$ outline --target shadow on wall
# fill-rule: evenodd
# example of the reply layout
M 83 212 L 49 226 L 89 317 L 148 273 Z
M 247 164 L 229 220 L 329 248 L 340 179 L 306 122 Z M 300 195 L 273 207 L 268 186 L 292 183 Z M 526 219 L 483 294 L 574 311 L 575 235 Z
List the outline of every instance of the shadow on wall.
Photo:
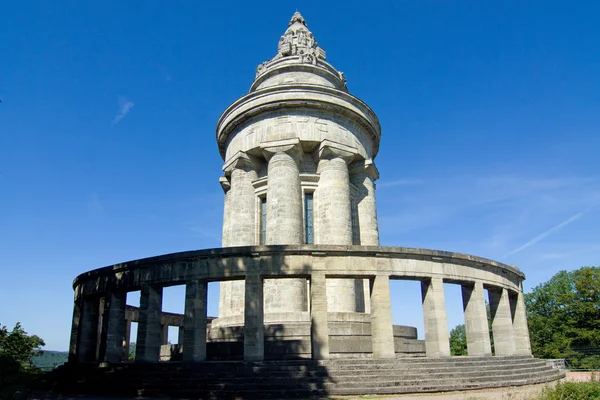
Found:
M 51 379 L 60 393 L 82 393 L 96 395 L 138 396 L 147 395 L 206 398 L 218 398 L 253 399 L 269 397 L 284 398 L 328 398 L 327 383 L 333 381 L 325 365 L 313 359 L 293 359 L 295 354 L 304 353 L 309 357 L 311 353 L 310 333 L 305 341 L 286 334 L 286 323 L 263 326 L 264 331 L 259 334 L 251 327 L 217 327 L 213 333 L 217 337 L 236 337 L 235 341 L 207 342 L 207 361 L 194 363 L 177 361 L 183 348 L 177 345 L 164 345 L 174 356 L 171 361 L 155 362 L 89 363 L 70 362 L 52 375 Z M 233 267 L 228 263 L 236 263 L 235 267 L 249 276 L 267 278 L 288 278 L 286 258 L 278 254 L 246 263 L 237 258 L 223 260 L 224 268 Z M 245 348 L 249 341 L 243 339 L 248 333 L 257 339 L 261 337 L 265 352 L 272 360 L 260 361 L 243 361 Z M 246 313 L 261 316 L 263 304 L 251 298 L 246 301 Z M 126 272 L 104 287 L 107 293 L 124 287 L 122 279 L 129 279 Z M 311 267 L 305 264 L 301 276 L 310 278 Z M 155 264 L 147 266 L 156 271 L 163 267 Z M 194 279 L 192 272 L 181 280 Z M 156 276 L 152 283 L 159 284 L 161 277 Z M 259 348 L 260 340 L 249 345 Z M 202 264 L 196 264 L 195 268 L 202 268 Z M 237 361 L 219 361 L 225 359 Z M 283 251 L 286 246 L 279 246 Z

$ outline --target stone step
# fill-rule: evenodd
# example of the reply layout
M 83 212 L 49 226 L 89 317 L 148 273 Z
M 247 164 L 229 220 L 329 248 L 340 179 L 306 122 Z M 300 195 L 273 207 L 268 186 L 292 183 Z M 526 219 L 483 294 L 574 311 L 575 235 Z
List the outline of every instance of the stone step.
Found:
M 303 378 L 307 379 L 327 376 L 333 378 L 341 380 L 346 379 L 356 379 L 357 371 L 361 378 L 368 377 L 388 376 L 391 372 L 395 376 L 400 376 L 404 379 L 434 375 L 439 377 L 444 376 L 454 376 L 458 374 L 497 374 L 500 369 L 497 367 L 483 366 L 479 368 L 467 367 L 450 367 L 434 369 L 433 368 L 421 369 L 399 369 L 371 370 L 367 369 L 358 371 L 342 370 L 338 371 L 334 370 L 298 371 L 258 373 L 234 375 L 230 376 L 221 374 L 213 371 L 201 372 L 187 372 L 176 374 L 164 374 L 155 376 L 157 379 L 166 378 L 177 380 L 193 379 L 198 380 L 225 379 L 268 379 L 291 378 Z M 523 372 L 528 371 L 543 371 L 549 369 L 545 363 L 540 363 L 536 364 L 525 364 L 509 369 Z
M 514 360 L 532 360 L 532 356 L 492 356 L 494 357 L 486 356 L 454 356 L 452 357 L 433 358 L 419 357 L 400 357 L 385 359 L 359 358 L 335 359 L 320 361 L 322 365 L 336 364 L 340 365 L 344 364 L 367 363 L 384 363 L 388 362 L 415 363 L 428 363 L 437 362 L 440 360 L 451 360 L 454 362 L 471 362 L 475 361 L 494 362 L 500 362 Z M 302 362 L 302 360 L 298 360 L 297 361 Z
M 353 368 L 327 368 L 323 367 L 317 368 L 287 368 L 283 365 L 276 368 L 266 367 L 257 367 L 242 369 L 231 369 L 223 370 L 206 367 L 201 369 L 197 368 L 189 370 L 181 369 L 162 369 L 159 371 L 140 370 L 135 368 L 126 369 L 122 368 L 115 370 L 124 371 L 134 374 L 143 374 L 147 376 L 163 376 L 171 374 L 182 374 L 186 376 L 201 378 L 201 377 L 224 376 L 235 378 L 241 376 L 257 376 L 261 375 L 276 376 L 285 376 L 294 375 L 298 376 L 311 375 L 334 375 L 338 376 L 362 374 L 367 373 L 384 373 L 387 371 L 393 371 L 406 374 L 411 373 L 427 374 L 428 373 L 450 371 L 464 371 L 475 370 L 482 371 L 500 369 L 516 369 L 540 367 L 546 367 L 545 361 L 537 361 L 533 362 L 526 362 L 507 364 L 485 365 L 454 365 L 447 363 L 423 366 L 422 365 L 408 366 L 381 365 L 361 366 L 356 366 Z
M 432 359 L 422 362 L 403 363 L 398 359 L 392 361 L 380 360 L 356 360 L 355 365 L 345 360 L 341 362 L 290 361 L 249 363 L 243 362 L 196 363 L 116 364 L 101 369 L 92 364 L 66 365 L 57 371 L 67 377 L 66 387 L 73 392 L 135 396 L 140 392 L 149 394 L 201 398 L 246 398 L 251 399 L 270 398 L 300 398 L 323 397 L 327 394 L 345 395 L 408 393 L 476 389 L 548 382 L 559 379 L 564 373 L 547 366 L 545 361 L 526 357 L 499 358 L 495 359 L 472 358 Z
M 348 388 L 384 387 L 428 386 L 467 385 L 471 384 L 484 383 L 491 381 L 498 382 L 509 382 L 520 379 L 535 379 L 545 377 L 549 371 L 537 371 L 525 373 L 515 372 L 499 373 L 491 376 L 469 375 L 449 377 L 430 377 L 418 380 L 413 377 L 406 379 L 395 377 L 381 377 L 377 379 L 349 382 L 337 382 L 333 383 L 318 379 L 274 379 L 270 380 L 246 379 L 201 382 L 192 380 L 167 380 L 160 382 L 153 382 L 148 386 L 169 385 L 181 388 L 185 387 L 198 389 L 213 390 L 223 389 L 238 390 L 253 390 L 294 388 L 298 386 L 314 388 L 324 387 L 329 389 L 340 386 Z

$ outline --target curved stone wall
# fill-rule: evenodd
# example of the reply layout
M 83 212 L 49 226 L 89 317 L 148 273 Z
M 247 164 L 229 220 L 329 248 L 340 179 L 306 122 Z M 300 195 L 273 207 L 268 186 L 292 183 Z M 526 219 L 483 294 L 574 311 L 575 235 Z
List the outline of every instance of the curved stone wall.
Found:
M 243 279 L 245 290 L 243 338 L 243 352 L 245 360 L 262 360 L 265 355 L 264 305 L 263 284 L 265 279 L 303 278 L 309 281 L 310 317 L 309 330 L 309 352 L 315 360 L 330 358 L 330 346 L 343 346 L 333 340 L 328 321 L 339 321 L 342 317 L 327 312 L 326 280 L 333 278 L 367 279 L 370 283 L 370 351 L 373 358 L 395 358 L 395 334 L 391 319 L 389 279 L 405 279 L 421 281 L 426 354 L 431 357 L 450 356 L 443 286 L 444 281 L 462 285 L 465 321 L 469 354 L 473 356 L 490 356 L 491 352 L 483 289 L 488 289 L 496 355 L 531 355 L 521 285 L 524 275 L 515 267 L 474 256 L 432 250 L 371 246 L 306 245 L 302 246 L 262 246 L 213 249 L 176 253 L 132 261 L 90 271 L 79 276 L 74 280 L 75 302 L 70 353 L 72 361 L 122 361 L 126 325 L 126 292 L 141 290 L 136 361 L 158 361 L 161 343 L 161 319 L 162 287 L 186 284 L 185 313 L 183 324 L 183 360 L 202 361 L 206 359 L 207 326 L 206 311 L 207 282 Z M 98 324 L 100 298 L 105 302 L 100 330 Z

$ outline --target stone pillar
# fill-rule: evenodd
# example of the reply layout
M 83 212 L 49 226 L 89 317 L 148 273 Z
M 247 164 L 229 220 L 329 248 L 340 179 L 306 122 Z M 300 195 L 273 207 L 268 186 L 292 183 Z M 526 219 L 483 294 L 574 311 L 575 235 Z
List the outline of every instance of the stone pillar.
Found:
M 82 313 L 80 325 L 78 349 L 78 360 L 81 362 L 91 362 L 95 361 L 97 352 L 100 309 L 99 298 L 88 298 L 84 297 L 82 300 Z
M 522 291 L 518 291 L 510 296 L 511 306 L 513 318 L 513 327 L 515 339 L 516 351 L 516 355 L 531 355 L 531 349 L 528 325 L 527 326 L 526 312 L 524 298 Z
M 194 362 L 206 361 L 207 307 L 207 281 L 192 280 L 187 282 L 186 286 L 184 320 L 183 335 L 183 342 L 179 342 L 183 347 L 183 361 Z
M 360 245 L 367 246 L 379 246 L 379 237 L 375 190 L 375 180 L 379 179 L 379 174 L 374 164 L 371 160 L 353 162 L 350 168 L 351 180 L 358 190 L 358 197 L 356 198 L 358 219 L 358 226 L 352 229 L 358 229 L 360 240 Z
M 264 302 L 263 293 L 263 280 L 258 274 L 246 275 L 245 284 L 245 301 L 244 324 L 244 361 L 260 361 L 264 359 L 264 317 L 263 306 Z
M 167 345 L 168 343 L 168 337 L 169 325 L 165 324 L 161 324 L 161 345 Z
M 229 225 L 231 210 L 230 212 L 230 207 L 231 197 L 230 192 L 231 186 L 228 178 L 223 176 L 219 178 L 219 182 L 224 192 L 224 209 L 223 216 L 222 239 L 222 247 L 229 247 Z
M 315 194 L 317 198 L 315 205 L 315 221 L 318 226 L 315 244 L 352 245 L 352 231 L 350 185 L 349 173 L 347 164 L 353 159 L 355 152 L 354 148 L 325 140 L 321 144 L 317 151 L 319 180 L 318 187 Z M 351 279 L 333 278 L 327 280 L 328 304 L 328 312 L 365 312 L 364 300 L 363 280 Z
M 268 161 L 266 245 L 299 245 L 304 243 L 304 231 L 301 184 L 299 170 L 299 164 L 303 154 L 299 140 L 295 138 L 261 143 L 264 156 Z M 306 286 L 306 279 L 290 278 L 292 279 L 269 279 L 264 281 L 265 307 L 265 313 L 298 312 L 307 311 Z
M 352 230 L 349 174 L 347 163 L 352 160 L 354 154 L 345 146 L 328 144 L 324 142 L 320 147 L 318 153 L 319 160 L 317 172 L 320 176 L 318 186 L 318 202 L 316 206 L 316 219 L 319 227 L 318 232 L 318 244 L 345 245 L 352 245 Z
M 105 315 L 107 327 L 106 344 L 106 348 L 104 357 L 104 361 L 111 362 L 118 362 L 122 361 L 126 326 L 125 314 L 126 304 L 126 292 L 110 292 L 106 297 L 106 302 L 105 306 L 107 310 L 104 315 Z
M 183 345 L 184 341 L 184 327 L 185 326 L 182 325 L 178 326 L 178 343 L 179 345 Z
M 329 346 L 328 313 L 327 305 L 326 282 L 325 273 L 320 272 L 313 272 L 311 276 L 310 286 L 311 312 L 311 340 L 312 358 L 318 360 L 329 359 Z
M 78 346 L 80 334 L 81 314 L 81 299 L 75 299 L 73 312 L 71 332 L 70 339 L 68 361 L 71 362 L 78 362 Z
M 424 323 L 426 350 L 426 357 L 445 357 L 450 356 L 449 337 L 447 322 L 444 292 L 443 282 L 442 278 L 435 277 L 421 282 Z
M 267 218 L 266 245 L 280 245 L 289 244 L 298 245 L 303 243 L 303 224 L 302 195 L 299 172 L 299 161 L 303 154 L 298 139 L 290 139 L 264 143 L 261 147 L 268 162 Z
M 464 284 L 461 286 L 462 294 L 468 356 L 491 356 L 491 348 L 486 306 L 485 308 L 484 289 L 482 281 L 477 281 L 471 284 Z
M 371 290 L 371 323 L 373 359 L 391 358 L 395 358 L 395 348 L 393 332 L 392 316 L 390 298 L 390 293 L 389 276 L 385 275 L 377 275 L 372 279 Z
M 225 172 L 230 178 L 222 178 L 220 182 L 225 193 L 223 237 L 223 246 L 232 247 L 258 245 L 256 234 L 256 199 L 255 190 L 252 183 L 258 178 L 257 172 L 258 166 L 256 160 L 243 152 L 238 152 L 223 168 Z M 243 314 L 244 282 L 238 279 L 238 281 L 220 282 L 219 317 L 227 317 Z
M 123 349 L 123 360 L 128 360 L 129 358 L 130 343 L 131 333 L 131 320 L 126 313 L 125 332 L 125 339 Z
M 226 174 L 230 174 L 231 189 L 228 191 L 230 198 L 228 208 L 228 212 L 233 218 L 228 221 L 228 229 L 227 238 L 228 246 L 251 246 L 257 244 L 256 231 L 256 197 L 254 188 L 252 184 L 258 177 L 256 170 L 257 168 L 255 161 L 243 152 L 239 152 L 224 168 Z
M 509 299 L 507 290 L 503 288 L 490 288 L 488 290 L 491 316 L 492 320 L 492 329 L 494 341 L 495 356 L 508 356 L 516 354 L 515 338 L 511 314 Z
M 162 287 L 156 287 L 143 283 L 141 289 L 138 329 L 136 352 L 136 361 L 140 362 L 159 362 L 161 340 L 161 316 L 163 291 Z

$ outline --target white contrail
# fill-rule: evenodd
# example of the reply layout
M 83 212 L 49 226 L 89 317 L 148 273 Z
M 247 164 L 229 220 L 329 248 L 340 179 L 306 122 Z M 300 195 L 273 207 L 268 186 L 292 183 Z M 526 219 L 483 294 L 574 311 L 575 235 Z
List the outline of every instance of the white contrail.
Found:
M 514 254 L 519 252 L 544 239 L 553 233 L 561 229 L 580 218 L 586 211 L 583 211 L 576 214 L 564 221 L 542 233 L 533 238 L 523 245 L 505 255 L 507 257 Z

